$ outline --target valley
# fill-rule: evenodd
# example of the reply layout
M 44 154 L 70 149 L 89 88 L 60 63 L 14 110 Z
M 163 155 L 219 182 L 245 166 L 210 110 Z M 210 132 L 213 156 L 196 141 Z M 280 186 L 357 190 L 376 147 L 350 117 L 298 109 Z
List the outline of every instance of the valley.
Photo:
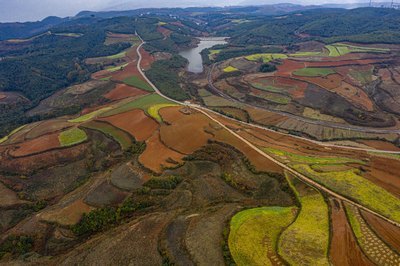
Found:
M 396 44 L 372 40 L 370 44 L 359 41 L 367 36 L 350 37 L 347 42 L 334 35 L 334 42 L 311 39 L 297 30 L 282 38 L 301 35 L 294 44 L 269 40 L 267 45 L 240 46 L 243 36 L 242 27 L 252 29 L 270 22 L 237 11 L 227 15 L 222 12 L 209 19 L 205 14 L 180 10 L 185 13 L 184 20 L 156 14 L 145 17 L 125 17 L 94 21 L 83 32 L 106 28 L 100 48 L 105 52 L 79 59 L 78 76 L 85 75 L 84 79 L 66 85 L 21 112 L 26 122 L 29 117 L 41 118 L 12 128 L 0 140 L 0 262 L 5 264 L 60 265 L 83 264 L 183 265 L 397 265 L 400 261 L 400 180 L 399 115 L 397 111 L 400 50 Z M 212 34 L 230 38 L 196 49 L 202 55 L 187 62 L 184 50 Z M 32 97 L 17 91 L 0 91 L 0 107 L 24 101 L 36 101 Z M 71 38 L 82 38 L 86 35 L 77 31 L 81 25 L 58 29 L 62 44 Z M 296 24 L 307 15 L 314 22 L 316 15 L 303 10 L 301 14 L 287 14 Z M 300 27 L 316 33 L 312 23 Z M 283 19 L 272 16 L 273 21 Z

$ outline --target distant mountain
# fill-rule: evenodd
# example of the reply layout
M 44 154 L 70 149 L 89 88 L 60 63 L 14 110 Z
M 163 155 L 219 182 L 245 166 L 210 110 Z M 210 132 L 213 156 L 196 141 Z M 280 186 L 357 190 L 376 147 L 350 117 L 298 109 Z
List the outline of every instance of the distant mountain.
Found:
M 58 25 L 66 21 L 67 19 L 52 16 L 45 19 L 41 21 L 36 22 L 16 23 L 0 23 L 0 40 L 3 40 L 15 38 L 27 38 L 32 36 L 46 31 L 54 26 Z

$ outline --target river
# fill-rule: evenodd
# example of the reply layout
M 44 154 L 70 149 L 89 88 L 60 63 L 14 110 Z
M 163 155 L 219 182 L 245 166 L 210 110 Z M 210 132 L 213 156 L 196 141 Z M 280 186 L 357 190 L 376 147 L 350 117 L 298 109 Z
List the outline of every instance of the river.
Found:
M 186 69 L 190 72 L 195 73 L 202 73 L 203 71 L 203 61 L 200 53 L 205 49 L 211 48 L 212 47 L 216 45 L 226 44 L 227 43 L 226 38 L 222 37 L 202 37 L 204 38 L 199 38 L 200 41 L 197 47 L 192 48 L 184 50 L 179 53 L 182 57 L 186 58 L 189 62 L 188 68 Z

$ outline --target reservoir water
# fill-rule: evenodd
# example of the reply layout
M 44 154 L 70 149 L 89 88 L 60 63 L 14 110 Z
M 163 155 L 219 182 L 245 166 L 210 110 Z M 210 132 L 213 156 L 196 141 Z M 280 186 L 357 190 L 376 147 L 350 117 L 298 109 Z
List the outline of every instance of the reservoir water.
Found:
M 188 69 L 186 69 L 190 72 L 195 73 L 202 73 L 203 71 L 203 61 L 200 53 L 205 49 L 210 48 L 216 45 L 226 44 L 226 38 L 222 37 L 206 37 L 202 38 L 199 38 L 200 41 L 197 47 L 188 49 L 180 52 L 179 54 L 183 57 L 187 59 L 189 62 Z

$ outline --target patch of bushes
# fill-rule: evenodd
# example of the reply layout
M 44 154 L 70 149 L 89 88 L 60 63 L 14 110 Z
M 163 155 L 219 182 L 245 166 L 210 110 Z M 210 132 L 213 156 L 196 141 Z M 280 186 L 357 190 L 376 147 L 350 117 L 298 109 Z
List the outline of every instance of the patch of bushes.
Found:
M 0 260 L 5 254 L 10 254 L 14 257 L 16 257 L 27 253 L 31 251 L 33 247 L 34 241 L 30 236 L 18 236 L 12 235 L 8 237 L 1 243 L 0 248 Z
M 117 208 L 111 207 L 107 207 L 99 209 L 94 210 L 88 213 L 83 215 L 79 223 L 72 226 L 72 230 L 75 234 L 80 236 L 85 235 L 89 235 L 98 232 L 106 230 L 120 223 L 125 218 L 129 217 L 133 213 L 151 206 L 153 204 L 150 202 L 134 202 L 132 198 L 128 198 L 121 206 Z
M 262 66 L 261 64 L 260 71 L 261 72 L 266 73 L 273 72 L 277 70 L 276 66 L 272 64 L 263 64 Z
M 154 83 L 161 92 L 165 95 L 176 100 L 181 101 L 187 100 L 190 98 L 186 91 L 181 87 L 181 79 L 178 74 L 179 70 L 185 67 L 187 63 L 187 60 L 177 54 L 170 59 L 164 60 L 159 60 L 152 64 L 151 69 L 146 72 L 146 74 L 150 80 Z

